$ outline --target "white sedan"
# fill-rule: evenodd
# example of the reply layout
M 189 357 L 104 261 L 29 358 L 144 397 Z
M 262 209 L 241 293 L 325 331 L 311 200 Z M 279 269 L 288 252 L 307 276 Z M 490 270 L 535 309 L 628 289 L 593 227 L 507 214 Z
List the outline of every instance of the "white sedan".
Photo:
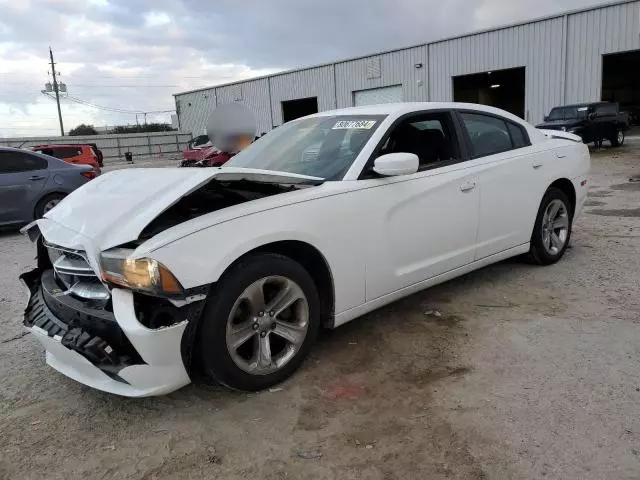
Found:
M 588 150 L 578 137 L 562 132 L 543 132 L 505 111 L 477 105 L 449 103 L 403 103 L 337 110 L 299 119 L 279 127 L 236 156 L 223 168 L 195 169 L 128 169 L 105 174 L 70 195 L 42 219 L 24 229 L 38 245 L 38 268 L 21 276 L 31 292 L 24 323 L 45 346 L 48 364 L 67 376 L 98 389 L 130 397 L 164 394 L 188 384 L 195 369 L 231 388 L 250 391 L 264 389 L 290 376 L 306 358 L 321 326 L 335 328 L 370 311 L 425 288 L 501 260 L 523 254 L 541 266 L 559 261 L 568 245 L 573 222 L 585 202 L 590 159 Z

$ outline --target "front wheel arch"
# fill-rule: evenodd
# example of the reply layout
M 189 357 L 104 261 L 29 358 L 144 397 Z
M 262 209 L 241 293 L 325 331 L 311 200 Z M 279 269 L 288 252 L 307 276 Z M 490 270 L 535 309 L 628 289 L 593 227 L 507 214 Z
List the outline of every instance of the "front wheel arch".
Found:
M 275 253 L 289 258 L 297 262 L 305 268 L 315 283 L 320 299 L 320 305 L 321 325 L 326 328 L 335 328 L 335 290 L 332 272 L 328 262 L 319 249 L 307 242 L 296 240 L 283 240 L 263 244 L 245 252 L 224 268 L 219 278 L 248 257 L 261 253 Z M 182 343 L 183 358 L 190 372 L 195 366 L 191 361 L 199 356 L 197 342 L 202 318 L 200 314 L 197 321 L 189 324 Z M 208 289 L 216 289 L 217 281 L 208 285 Z

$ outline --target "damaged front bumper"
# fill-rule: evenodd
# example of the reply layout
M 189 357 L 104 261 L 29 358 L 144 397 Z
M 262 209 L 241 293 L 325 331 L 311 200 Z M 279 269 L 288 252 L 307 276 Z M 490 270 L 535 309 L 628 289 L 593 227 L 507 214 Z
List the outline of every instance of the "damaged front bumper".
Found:
M 185 348 L 183 337 L 190 337 L 185 332 L 190 322 L 197 323 L 191 316 L 200 314 L 200 308 L 186 308 L 184 320 L 170 326 L 154 329 L 148 328 L 138 321 L 133 293 L 123 289 L 112 289 L 112 307 L 108 310 L 62 292 L 55 280 L 53 270 L 38 268 L 20 277 L 29 290 L 29 301 L 25 311 L 24 324 L 44 346 L 48 364 L 65 375 L 88 386 L 111 393 L 131 397 L 141 397 L 166 394 L 190 383 L 190 378 L 185 364 L 189 363 L 189 348 Z

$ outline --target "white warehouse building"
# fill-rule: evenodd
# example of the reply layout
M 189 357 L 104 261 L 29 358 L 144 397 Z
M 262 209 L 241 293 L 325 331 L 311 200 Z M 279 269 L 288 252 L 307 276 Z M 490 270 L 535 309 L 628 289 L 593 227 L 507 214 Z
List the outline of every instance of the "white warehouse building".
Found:
M 409 47 L 202 89 L 174 94 L 180 129 L 196 136 L 204 133 L 209 113 L 219 104 L 241 102 L 253 111 L 258 123 L 258 132 L 266 132 L 287 121 L 319 111 L 369 104 L 404 101 L 464 101 L 491 105 L 508 110 L 535 124 L 542 121 L 551 108 L 558 105 L 606 100 L 620 102 L 622 108 L 638 112 L 640 108 L 640 0 L 626 0 L 531 21 Z

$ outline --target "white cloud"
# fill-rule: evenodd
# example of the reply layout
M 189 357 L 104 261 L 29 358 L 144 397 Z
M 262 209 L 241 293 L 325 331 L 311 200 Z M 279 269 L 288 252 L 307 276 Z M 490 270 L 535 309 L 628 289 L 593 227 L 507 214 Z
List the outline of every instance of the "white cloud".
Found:
M 170 16 L 165 12 L 152 11 L 145 14 L 144 17 L 146 26 L 151 27 L 155 27 L 165 25 L 171 22 Z
M 270 73 L 287 68 L 299 67 L 422 42 L 501 24 L 519 21 L 567 9 L 593 4 L 597 0 L 539 0 L 534 4 L 527 0 L 449 0 L 442 2 L 435 0 L 321 0 L 244 0 L 100 0 L 0 0 L 0 135 L 54 133 L 57 128 L 56 104 L 39 93 L 48 79 L 48 46 L 53 46 L 62 80 L 68 85 L 70 95 L 92 104 L 139 111 L 174 109 L 173 93 Z M 135 122 L 135 115 L 102 111 L 64 101 L 65 128 L 71 128 L 80 123 L 109 124 Z M 169 121 L 169 114 L 156 119 Z

